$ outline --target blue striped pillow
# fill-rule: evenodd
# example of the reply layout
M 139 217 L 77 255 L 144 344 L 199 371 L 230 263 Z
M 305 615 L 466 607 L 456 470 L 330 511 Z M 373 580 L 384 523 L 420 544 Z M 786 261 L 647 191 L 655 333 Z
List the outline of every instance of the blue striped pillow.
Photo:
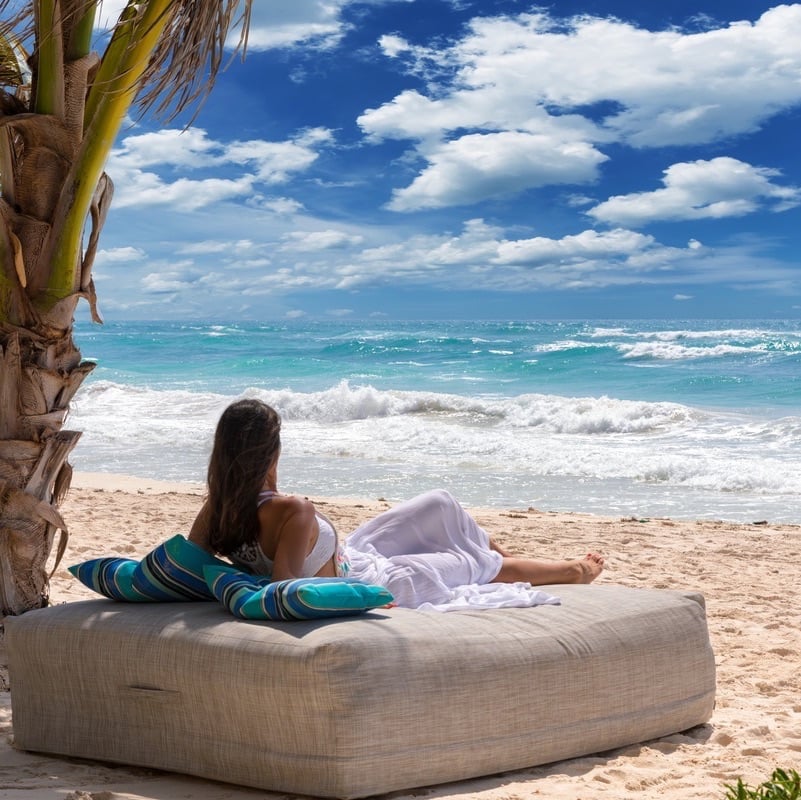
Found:
M 133 586 L 133 575 L 140 562 L 131 559 L 116 557 L 101 557 L 68 567 L 69 572 L 89 588 L 106 597 L 117 600 L 132 602 L 148 602 L 156 599 Z
M 270 620 L 301 620 L 355 615 L 393 602 L 393 597 L 389 591 L 382 587 L 340 578 L 306 578 L 275 581 L 247 574 L 230 567 L 208 566 L 203 569 L 207 583 L 216 598 L 235 616 L 245 619 Z
M 177 534 L 157 547 L 142 559 L 134 571 L 132 581 L 134 589 L 157 601 L 178 601 L 213 600 L 214 596 L 206 583 L 203 572 L 205 566 L 231 566 L 227 562 L 222 561 L 188 540 L 182 534 Z

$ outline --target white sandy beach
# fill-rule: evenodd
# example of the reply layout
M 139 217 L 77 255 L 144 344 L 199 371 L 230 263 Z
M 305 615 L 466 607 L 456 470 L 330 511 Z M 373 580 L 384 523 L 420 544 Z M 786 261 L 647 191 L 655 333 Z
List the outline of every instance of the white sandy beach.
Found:
M 666 519 L 610 518 L 529 510 L 470 509 L 482 525 L 510 550 L 538 557 L 579 556 L 591 549 L 604 553 L 608 565 L 600 581 L 638 587 L 693 588 L 703 591 L 718 671 L 717 706 L 711 723 L 680 734 L 609 752 L 514 772 L 391 795 L 395 797 L 468 798 L 495 800 L 626 798 L 724 798 L 724 784 L 736 782 L 739 775 L 751 785 L 765 780 L 776 766 L 799 769 L 801 762 L 801 618 L 797 588 L 801 574 L 801 526 L 775 525 L 761 519 L 745 525 L 711 521 L 687 522 Z M 51 602 L 62 603 L 94 596 L 67 572 L 67 565 L 107 554 L 138 558 L 176 532 L 186 533 L 202 499 L 202 486 L 172 485 L 117 476 L 78 474 L 62 510 L 72 532 L 67 553 L 52 582 Z M 63 800 L 215 800 L 283 796 L 141 768 L 117 766 L 15 751 L 9 694 L 0 691 L 0 798 L 35 800 L 54 797 Z M 362 501 L 312 498 L 344 533 L 389 504 L 380 498 Z

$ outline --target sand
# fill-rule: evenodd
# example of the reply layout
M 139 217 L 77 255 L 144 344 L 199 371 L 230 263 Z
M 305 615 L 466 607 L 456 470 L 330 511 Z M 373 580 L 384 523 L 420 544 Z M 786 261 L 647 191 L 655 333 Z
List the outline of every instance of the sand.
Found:
M 521 554 L 548 558 L 573 557 L 595 549 L 606 555 L 607 567 L 600 581 L 637 587 L 700 589 L 706 597 L 709 627 L 717 664 L 717 707 L 710 723 L 687 732 L 601 754 L 493 776 L 391 795 L 395 798 L 477 798 L 483 800 L 630 798 L 720 798 L 738 777 L 753 785 L 765 780 L 776 766 L 801 770 L 801 610 L 798 587 L 801 582 L 801 526 L 774 525 L 760 519 L 746 525 L 715 521 L 679 521 L 667 519 L 611 518 L 534 510 L 470 509 L 479 522 L 507 548 Z M 139 557 L 176 532 L 187 532 L 202 499 L 202 486 L 165 484 L 107 475 L 77 475 L 62 510 L 72 531 L 67 554 L 52 580 L 51 601 L 58 604 L 94 596 L 73 578 L 65 565 L 104 555 Z M 13 749 L 10 694 L 3 690 L 0 694 L 0 798 L 83 800 L 211 800 L 286 797 L 164 772 L 27 753 Z M 385 500 L 313 499 L 344 533 L 390 504 Z

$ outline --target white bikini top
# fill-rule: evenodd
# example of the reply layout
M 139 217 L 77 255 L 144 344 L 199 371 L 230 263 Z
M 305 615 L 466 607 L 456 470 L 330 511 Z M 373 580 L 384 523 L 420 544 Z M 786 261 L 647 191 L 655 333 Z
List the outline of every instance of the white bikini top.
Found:
M 334 555 L 338 550 L 337 535 L 332 523 L 325 517 L 315 510 L 319 531 L 317 539 L 312 549 L 305 559 L 301 573 L 298 577 L 313 577 Z M 229 554 L 230 559 L 237 565 L 255 574 L 268 576 L 272 575 L 273 567 L 273 561 L 265 555 L 258 541 L 248 544 L 243 544 L 235 551 Z M 265 490 L 259 494 L 257 508 L 278 494 L 271 490 Z

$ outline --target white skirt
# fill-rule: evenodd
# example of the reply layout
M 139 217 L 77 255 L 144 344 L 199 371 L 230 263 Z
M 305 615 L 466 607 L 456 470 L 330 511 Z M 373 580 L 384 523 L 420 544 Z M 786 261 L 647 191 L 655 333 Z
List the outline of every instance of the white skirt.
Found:
M 399 606 L 417 609 L 425 604 L 438 605 L 454 601 L 454 590 L 470 585 L 483 585 L 491 583 L 501 571 L 502 555 L 490 548 L 489 536 L 446 490 L 434 490 L 397 505 L 357 528 L 344 542 L 344 554 L 350 565 L 348 577 L 387 588 Z

